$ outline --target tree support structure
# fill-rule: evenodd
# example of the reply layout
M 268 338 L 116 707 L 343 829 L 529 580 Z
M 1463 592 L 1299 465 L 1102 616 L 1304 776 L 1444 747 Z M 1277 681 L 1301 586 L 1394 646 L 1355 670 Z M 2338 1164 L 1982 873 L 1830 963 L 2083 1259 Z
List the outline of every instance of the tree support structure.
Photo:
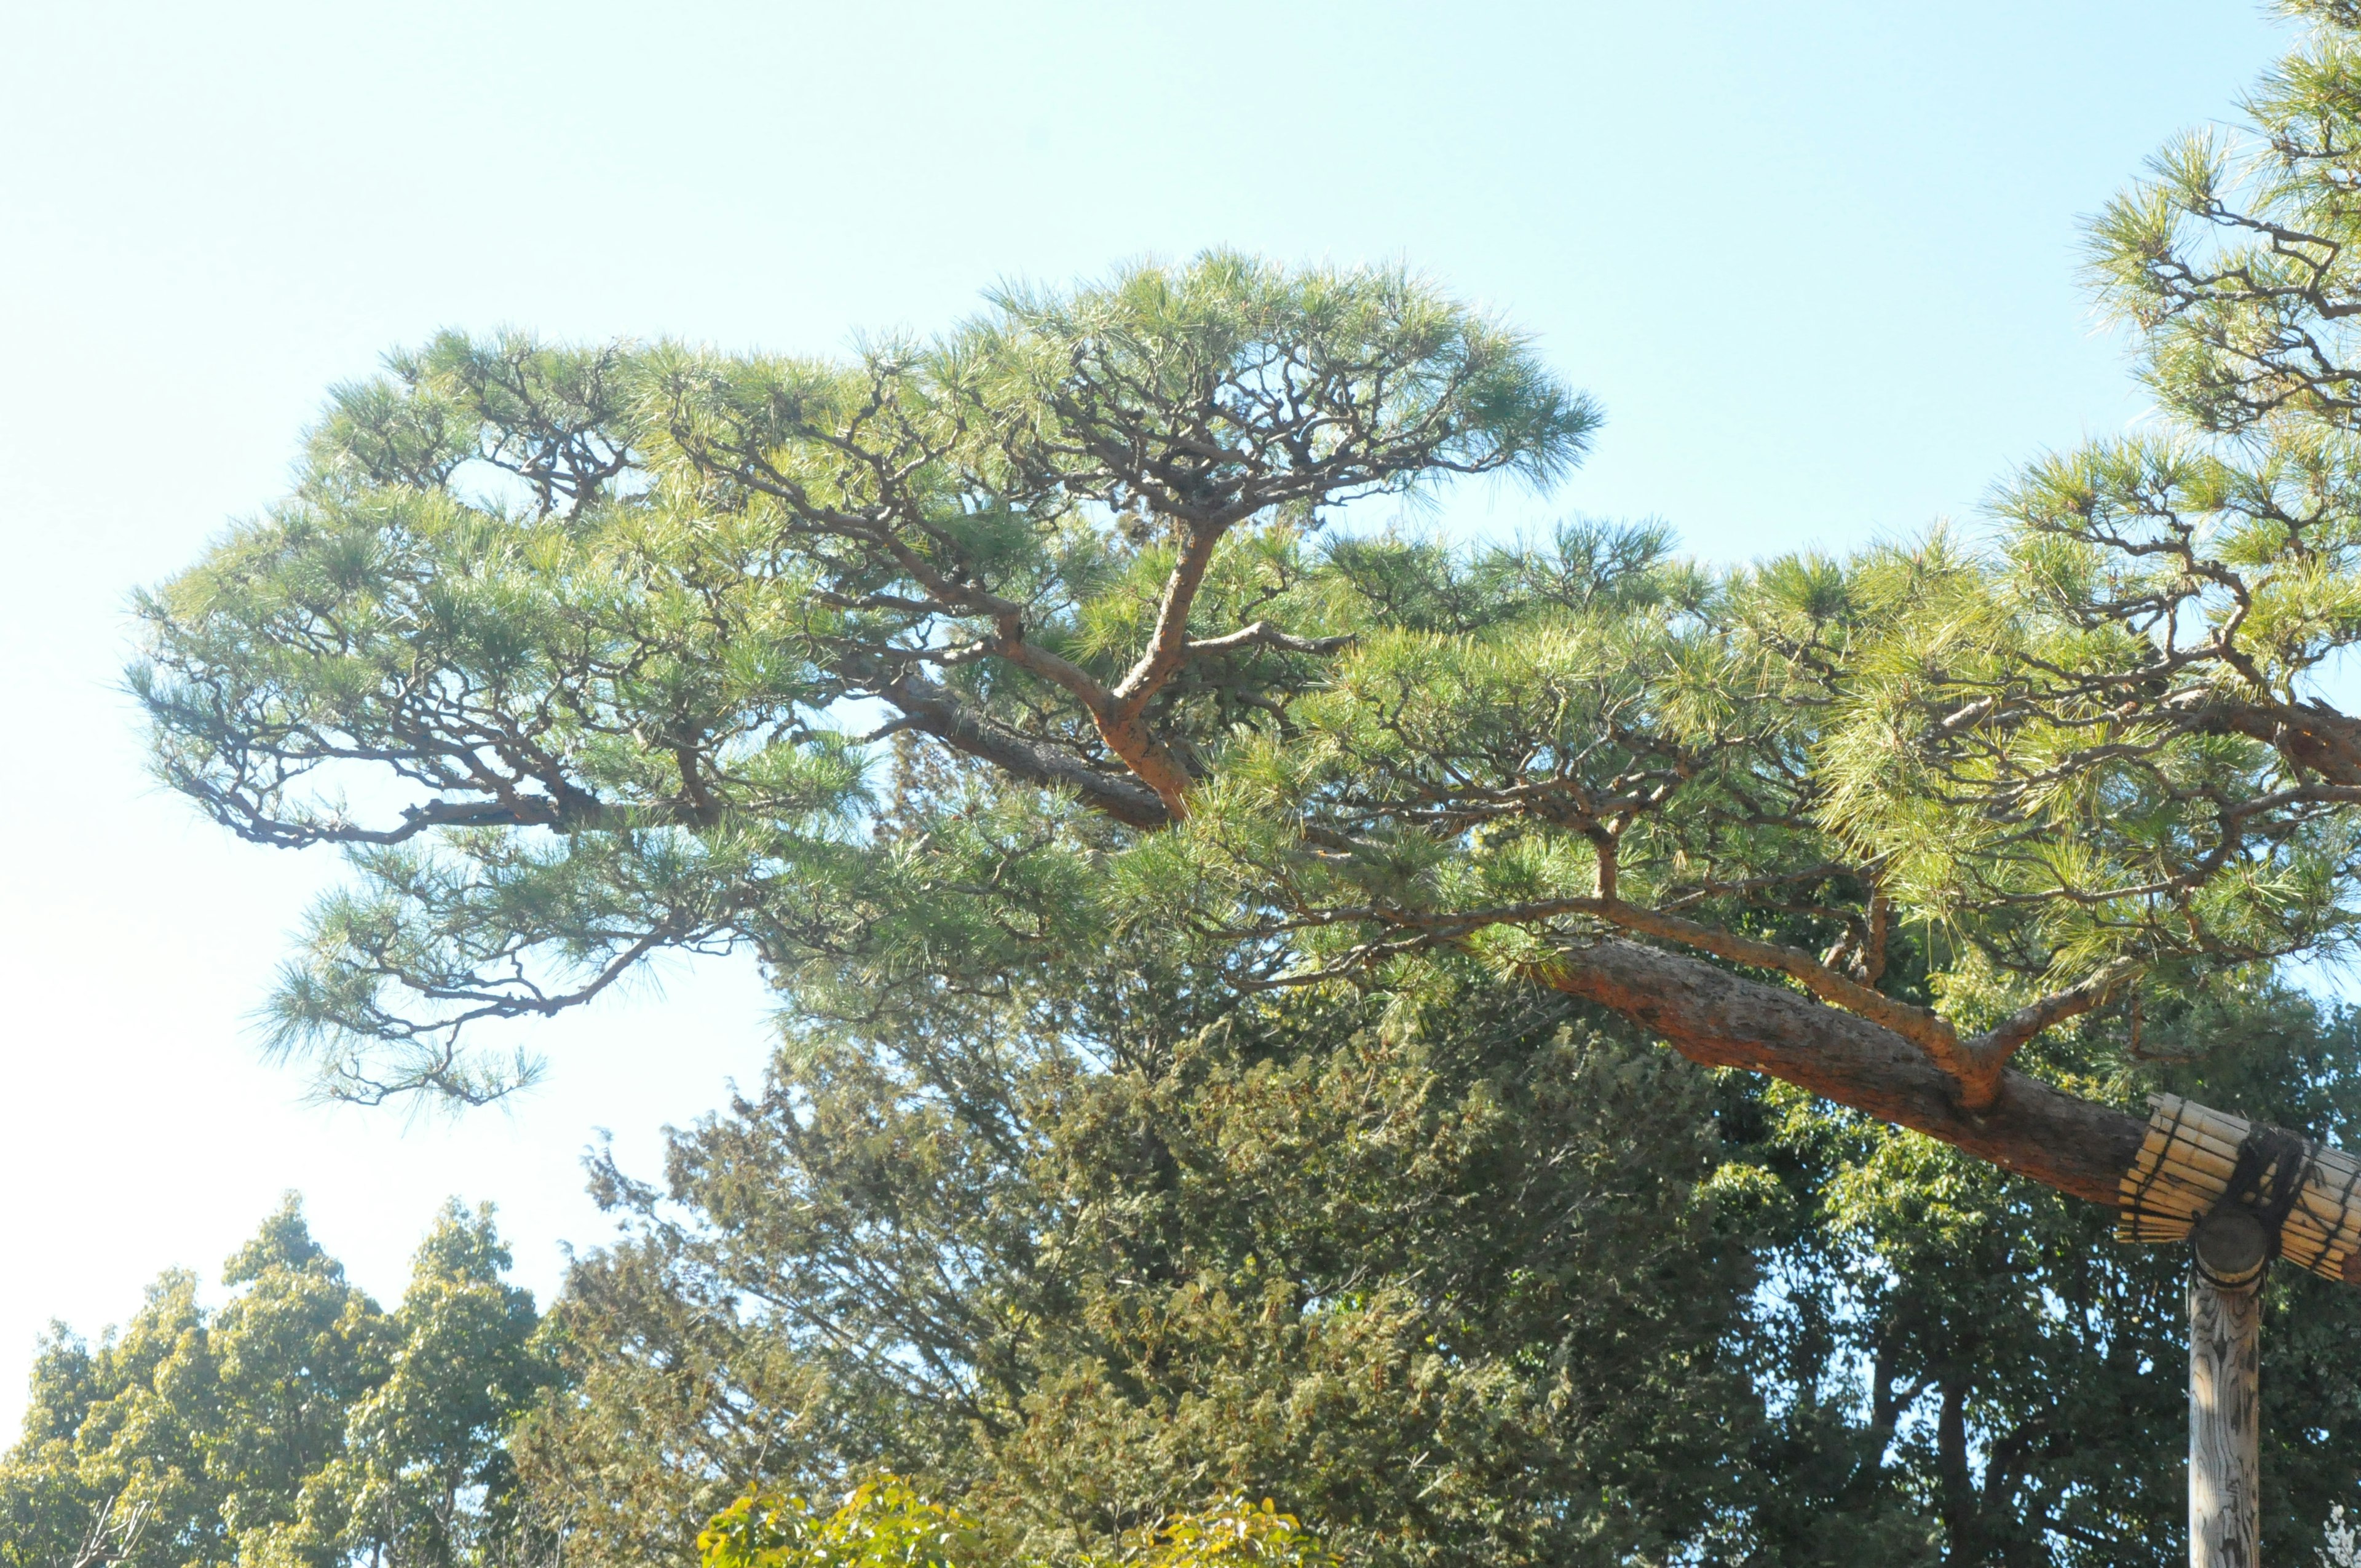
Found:
M 1883 1026 L 1677 953 L 1611 939 L 1541 968 L 1535 978 L 1633 1019 L 1697 1062 L 1763 1072 L 1896 1124 L 1910 1127 L 2056 1189 L 2117 1207 L 2119 1241 L 2191 1245 L 2189 1502 L 2191 1568 L 2256 1568 L 2258 1562 L 2258 1376 L 2261 1283 L 2271 1261 L 2281 1257 L 2322 1277 L 2361 1287 L 2361 1158 L 2169 1094 L 2152 1097 L 2148 1123 L 2004 1069 L 1991 1102 L 1978 1112 L 1963 1109 L 1952 1077 L 1913 1043 Z
M 2361 1284 L 2361 1160 L 2275 1127 L 2259 1124 L 2173 1096 L 2153 1097 L 2152 1113 L 2139 1152 L 2121 1181 L 2118 1237 L 2127 1242 L 2191 1242 L 2193 1266 L 2191 1279 L 2189 1522 L 2190 1568 L 2259 1568 L 2259 1369 L 2261 1285 L 2271 1260 L 2279 1256 L 2326 1277 Z
M 2001 1072 L 1991 1102 L 1976 1112 L 1963 1108 L 1954 1078 L 1913 1042 L 1872 1022 L 1677 952 L 1610 938 L 1543 967 L 1534 978 L 1633 1019 L 1697 1062 L 1765 1073 L 1896 1124 L 1909 1127 L 2056 1189 L 2117 1208 L 2119 1241 L 2190 1245 L 2190 1561 L 2192 1568 L 2256 1568 L 2258 1562 L 2258 1376 L 2261 1284 L 2271 1260 L 2280 1257 L 2325 1277 L 2361 1287 L 2361 1158 L 2169 1094 L 2152 1097 L 2149 1121 L 2070 1095 L 2013 1069 Z
M 2260 1283 L 2268 1261 L 2268 1238 L 2261 1223 L 2244 1210 L 2220 1210 L 2200 1223 L 2193 1238 L 2193 1264 L 2189 1286 L 2190 1341 L 2189 1558 L 2191 1568 L 2259 1568 L 2259 1397 Z

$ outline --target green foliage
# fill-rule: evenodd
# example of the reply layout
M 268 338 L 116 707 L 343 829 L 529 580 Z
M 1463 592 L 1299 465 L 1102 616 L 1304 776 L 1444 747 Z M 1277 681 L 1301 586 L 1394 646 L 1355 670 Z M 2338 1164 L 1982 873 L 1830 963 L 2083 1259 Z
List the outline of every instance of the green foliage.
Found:
M 714 1518 L 696 1542 L 702 1568 L 976 1568 L 983 1550 L 972 1525 L 952 1510 L 924 1499 L 905 1483 L 891 1477 L 862 1484 L 832 1509 L 798 1497 L 750 1493 Z
M 962 915 L 942 888 L 1084 877 L 1039 861 L 1095 850 L 1038 810 L 985 837 L 943 823 L 880 852 L 862 751 L 835 723 L 849 703 L 884 707 L 887 731 L 922 736 L 1137 823 L 1169 813 L 1159 795 L 1228 734 L 1282 711 L 1335 649 L 1312 532 L 1334 508 L 1468 472 L 1552 477 L 1582 452 L 1597 413 L 1543 371 L 1517 335 L 1400 272 L 1290 271 L 1218 253 L 1070 292 L 1004 292 L 987 315 L 930 344 L 881 343 L 851 366 L 447 337 L 390 362 L 386 379 L 337 391 L 294 498 L 144 602 L 149 659 L 134 675 L 153 717 L 160 774 L 253 839 L 346 846 L 357 884 L 320 907 L 278 1003 L 282 1046 L 317 1049 L 329 1089 L 361 1099 L 418 1087 L 480 1099 L 531 1065 L 461 1052 L 456 1036 L 481 1017 L 540 1014 L 592 996 L 654 948 L 753 945 L 784 973 L 850 948 L 994 953 L 1010 946 L 1003 914 Z M 1172 573 L 1188 577 L 1184 622 L 1159 631 Z M 1190 638 L 1138 666 L 1139 644 Z
M 1774 970 L 1938 1052 L 2037 998 L 2102 994 L 2139 972 L 2160 992 L 2346 940 L 2355 921 L 2350 785 L 2311 780 L 2284 715 L 2215 702 L 2211 652 L 2184 660 L 2202 703 L 2166 683 L 2147 718 L 2107 717 L 2155 682 L 2139 593 L 2057 540 L 2036 503 L 2010 558 L 1987 562 L 1949 539 L 1714 574 L 1673 558 L 1661 530 L 1569 525 L 1545 544 L 1459 553 L 1388 532 L 1321 533 L 1323 509 L 1464 471 L 1552 474 L 1579 452 L 1591 416 L 1502 330 L 1394 274 L 1290 274 L 1216 256 L 1063 295 L 1006 295 L 989 316 L 931 345 L 881 345 L 851 367 L 445 338 L 338 399 L 296 498 L 146 601 L 151 662 L 139 672 L 164 776 L 249 838 L 345 846 L 357 881 L 320 906 L 276 1003 L 280 1047 L 315 1052 L 329 1091 L 366 1099 L 422 1088 L 481 1100 L 532 1071 L 530 1058 L 463 1047 L 485 1019 L 541 1015 L 593 997 L 655 949 L 752 947 L 807 1007 L 882 974 L 985 973 L 1109 927 L 1183 921 L 1229 987 L 1401 977 L 1389 965 L 1460 948 L 1520 978 L 1605 935 L 1636 936 Z M 2327 646 L 2343 571 L 2308 543 L 2312 587 L 2264 593 L 2238 624 L 2287 648 Z M 912 810 L 879 798 L 873 742 L 890 734 L 949 779 Z M 2223 485 L 2218 464 L 2153 482 L 2097 464 L 2095 486 Z
M 1271 1499 L 1265 1498 L 1258 1508 L 1244 1497 L 1231 1497 L 1218 1508 L 1178 1516 L 1146 1532 L 1146 1540 L 1122 1560 L 1149 1568 L 1199 1568 L 1202 1565 L 1272 1564 L 1286 1568 L 1331 1568 L 1336 1560 L 1324 1550 L 1317 1536 L 1292 1516 L 1277 1510 Z
M 192 1276 L 167 1273 L 128 1324 L 93 1348 L 58 1327 L 38 1356 L 23 1436 L 0 1464 L 0 1563 L 43 1568 L 87 1560 L 152 1568 L 236 1563 L 257 1568 L 330 1568 L 362 1557 L 433 1566 L 515 1560 L 531 1547 L 504 1443 L 508 1425 L 547 1381 L 546 1363 L 531 1345 L 538 1321 L 529 1296 L 499 1278 L 509 1261 L 486 1212 L 446 1212 L 421 1247 L 402 1304 L 386 1314 L 313 1241 L 293 1199 L 227 1262 L 223 1281 L 237 1290 L 217 1312 L 199 1306 Z
M 999 1568 L 1021 1562 L 996 1549 L 974 1522 L 940 1504 L 929 1502 L 906 1482 L 890 1476 L 857 1486 L 833 1510 L 783 1493 L 750 1493 L 716 1516 L 697 1541 L 700 1568 Z M 1268 1563 L 1274 1568 L 1334 1568 L 1334 1562 L 1315 1535 L 1266 1497 L 1258 1507 L 1243 1497 L 1232 1497 L 1201 1512 L 1184 1512 L 1134 1531 L 1120 1546 L 1088 1562 L 1114 1568 L 1228 1568 Z
M 2179 1540 L 2185 1429 L 2183 1259 L 2113 1243 L 2108 1214 L 1806 1095 L 1688 1069 L 1559 1003 L 1521 1019 L 1476 975 L 1410 1004 L 1296 997 L 1208 1020 L 1137 951 L 1131 968 L 1040 976 L 1040 994 L 884 999 L 889 1021 L 799 1031 L 767 1092 L 680 1136 L 660 1188 L 604 1176 L 631 1239 L 582 1263 L 558 1309 L 573 1381 L 522 1442 L 527 1477 L 582 1563 L 685 1563 L 698 1525 L 749 1487 L 811 1496 L 886 1470 L 958 1508 L 990 1553 L 1024 1561 L 1086 1562 L 1131 1549 L 1143 1528 L 1236 1491 L 1279 1498 L 1350 1563 L 2050 1563 L 2098 1568 L 2150 1564 Z M 2169 1087 L 2349 1138 L 2361 1127 L 2361 1025 L 2269 991 L 2145 1016 L 2106 1015 L 2045 1047 L 2044 1071 L 2125 1098 Z M 2361 1348 L 2361 1299 L 2292 1274 L 2273 1279 L 2265 1333 L 2269 1540 L 2294 1552 L 2335 1506 L 2361 1507 L 2361 1415 L 2348 1372 Z
M 392 1325 L 401 1335 L 383 1376 L 344 1409 L 342 1452 L 305 1478 L 298 1518 L 257 1556 L 276 1562 L 332 1562 L 365 1548 L 404 1563 L 445 1564 L 526 1554 L 533 1544 L 506 1442 L 511 1423 L 550 1381 L 550 1368 L 534 1337 L 540 1320 L 529 1293 L 504 1281 L 511 1256 L 494 1232 L 489 1210 L 467 1215 L 453 1206 L 422 1245 Z
M 2016 856 L 2084 907 L 2083 929 L 2050 946 L 2083 968 L 2110 945 L 2169 971 L 2221 972 L 2312 946 L 2341 955 L 2352 941 L 2353 799 L 2361 779 L 2361 731 L 2338 697 L 2341 664 L 2361 633 L 2361 464 L 2356 464 L 2353 175 L 2361 120 L 2361 56 L 2351 6 L 2305 3 L 2286 7 L 2312 24 L 2307 38 L 2248 95 L 2242 131 L 2196 134 L 2172 146 L 2092 225 L 2090 269 L 2103 306 L 2131 329 L 2138 368 L 2169 417 L 2151 433 L 2091 443 L 2030 465 L 1995 497 L 2004 551 L 1964 613 L 1916 618 L 1871 720 L 1922 739 L 1898 750 L 1893 777 L 1937 808 L 1863 815 L 1881 843 L 1923 838 L 1940 846 L 1929 872 L 1963 881 L 1965 861 L 2022 829 Z M 1987 882 L 1992 896 L 2023 898 L 2023 877 Z
M 1375 1563 L 1603 1562 L 1664 1548 L 1702 1524 L 1749 1390 L 1731 1349 L 1752 1277 L 1745 1248 L 1720 1234 L 1695 1185 L 1713 1168 L 1712 1091 L 1701 1075 L 1543 998 L 1512 1003 L 1478 984 L 1396 1007 L 1301 997 L 1213 1014 L 1145 948 L 1027 979 L 1009 995 L 895 1001 L 890 1023 L 800 1030 L 766 1092 L 678 1137 L 661 1189 L 605 1171 L 604 1197 L 631 1221 L 631 1240 L 582 1262 L 557 1308 L 573 1388 L 520 1442 L 528 1480 L 581 1563 L 679 1561 L 701 1522 L 748 1486 L 828 1491 L 884 1470 L 913 1476 L 1025 1556 L 1061 1560 L 1115 1551 L 1144 1527 L 1233 1493 L 1272 1497 L 1326 1527 L 1340 1553 Z
M 1369 1562 L 2148 1562 L 2165 1546 L 2177 1404 L 2172 1266 L 2109 1250 L 2096 1215 L 1836 1105 L 1687 1070 L 1554 992 L 1578 992 L 1664 1032 L 1679 996 L 1583 989 L 1610 943 L 1664 948 L 1786 1018 L 1795 989 L 1892 1034 L 1897 1073 L 1931 1060 L 1969 1110 L 1995 1106 L 2009 1065 L 2122 1107 L 2161 1081 L 2321 1133 L 2350 1125 L 2354 1030 L 2276 989 L 2286 959 L 2346 955 L 2361 932 L 2361 729 L 2334 688 L 2361 624 L 2361 373 L 2351 365 L 2361 50 L 2350 5 L 2302 3 L 2312 32 L 2249 102 L 2257 140 L 2177 146 L 2093 227 L 2092 268 L 2168 416 L 2156 431 L 2036 462 L 1995 497 L 1997 530 L 1713 571 L 1675 559 L 1663 530 L 1578 524 L 1517 548 L 1455 549 L 1339 510 L 1489 472 L 1545 483 L 1582 455 L 1598 417 L 1508 329 L 1400 271 L 1289 270 L 1222 253 L 1065 291 L 1003 290 L 971 323 L 839 361 L 445 336 L 334 396 L 291 498 L 144 600 L 143 697 L 160 776 L 251 839 L 344 850 L 353 884 L 318 907 L 278 996 L 279 1046 L 313 1056 L 332 1093 L 495 1095 L 533 1063 L 479 1047 L 481 1025 L 587 1002 L 657 949 L 754 948 L 796 1018 L 769 1090 L 680 1137 L 660 1187 L 598 1173 L 632 1234 L 577 1270 L 558 1321 L 573 1381 L 519 1440 L 519 1463 L 597 1562 L 679 1561 L 698 1525 L 749 1486 L 832 1488 L 881 1471 L 912 1475 L 1034 1558 L 1082 1558 L 1226 1494 L 1280 1497 Z M 2300 1551 L 2353 1486 L 2350 1298 L 2280 1282 L 2272 1326 L 2272 1551 Z M 238 1464 L 292 1466 L 325 1439 L 221 1419 Z M 159 1295 L 138 1365 L 171 1367 L 197 1321 L 186 1296 Z M 165 1401 L 141 1453 L 179 1453 L 217 1418 Z M 170 1385 L 214 1387 L 202 1333 Z M 288 1313 L 325 1310 L 332 1292 L 290 1284 Z M 101 1376 L 61 1354 L 61 1391 Z
M 1775 1091 L 1746 1115 L 1727 1122 L 1735 1163 L 1755 1175 L 1750 1231 L 1764 1250 L 1765 1291 L 1756 1304 L 1753 1368 L 1767 1409 L 1728 1560 L 1787 1563 L 2053 1563 L 2079 1568 L 2141 1568 L 2185 1551 L 2186 1255 L 2114 1244 L 2110 1214 L 2003 1174 L 1967 1156 L 1788 1091 Z M 2225 995 L 2139 1021 L 2114 1015 L 2044 1045 L 2046 1071 L 2094 1088 L 2105 1078 L 2126 1096 L 2162 1088 L 2354 1139 L 2361 1131 L 2361 1021 L 2284 992 Z M 2266 1560 L 2305 1561 L 2334 1507 L 2361 1505 L 2361 1412 L 2349 1370 L 2361 1354 L 2361 1301 L 2350 1290 L 2283 1268 L 2268 1286 L 2263 1336 Z

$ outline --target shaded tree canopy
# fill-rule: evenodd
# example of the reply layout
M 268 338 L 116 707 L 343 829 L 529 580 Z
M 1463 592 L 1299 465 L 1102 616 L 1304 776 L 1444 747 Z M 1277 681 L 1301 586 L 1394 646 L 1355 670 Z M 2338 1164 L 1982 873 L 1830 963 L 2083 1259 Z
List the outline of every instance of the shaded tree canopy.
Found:
M 1422 996 L 1216 996 L 1141 942 L 1010 975 L 997 994 L 882 992 L 873 1019 L 796 1029 L 763 1091 L 676 1135 L 660 1182 L 596 1168 L 626 1239 L 582 1260 L 540 1328 L 483 1216 L 445 1215 L 390 1314 L 346 1283 L 289 1207 L 230 1261 L 231 1301 L 207 1311 L 180 1274 L 95 1348 L 59 1331 L 40 1357 L 24 1435 L 0 1463 L 0 1563 L 281 1564 L 533 1562 L 687 1565 L 715 1510 L 762 1487 L 748 1551 L 780 1550 L 777 1490 L 819 1494 L 898 1469 L 975 1523 L 974 1563 L 1089 1562 L 1241 1493 L 1283 1498 L 1356 1563 L 1499 1565 L 1565 1563 L 2147 1564 L 2172 1545 L 2180 1510 L 2180 1271 L 2170 1257 L 2104 1245 L 2103 1214 L 1958 1154 L 1744 1074 L 1702 1072 L 1561 995 L 1503 989 L 1463 959 Z M 2361 1029 L 2297 997 L 2265 991 L 2147 1019 L 2141 1036 L 2102 1016 L 2040 1044 L 2046 1070 L 2125 1092 L 2166 1086 L 2349 1135 L 2361 1104 Z M 2298 1274 L 2268 1289 L 2266 1522 L 2275 1557 L 2305 1558 L 2331 1506 L 2361 1504 L 2361 1409 L 2348 1373 L 2361 1338 L 2361 1297 Z
M 767 1091 L 677 1137 L 661 1186 L 600 1167 L 600 1196 L 630 1223 L 625 1244 L 582 1261 L 556 1309 L 574 1387 L 524 1438 L 520 1463 L 578 1563 L 683 1562 L 702 1521 L 753 1482 L 826 1492 L 884 1469 L 920 1477 L 1034 1558 L 1064 1562 L 1226 1495 L 1270 1496 L 1320 1525 L 1348 1561 L 1397 1563 L 1620 1561 L 1699 1531 L 1751 1398 L 1739 1337 L 1754 1268 L 1747 1244 L 1719 1234 L 1697 1189 L 1714 1167 L 1713 1088 L 1675 1057 L 1606 1035 L 1550 992 L 1442 996 L 1417 1011 L 1305 997 L 1234 1007 L 1194 998 L 1152 951 L 1028 976 L 1006 995 L 890 1009 L 890 1023 L 799 1031 Z

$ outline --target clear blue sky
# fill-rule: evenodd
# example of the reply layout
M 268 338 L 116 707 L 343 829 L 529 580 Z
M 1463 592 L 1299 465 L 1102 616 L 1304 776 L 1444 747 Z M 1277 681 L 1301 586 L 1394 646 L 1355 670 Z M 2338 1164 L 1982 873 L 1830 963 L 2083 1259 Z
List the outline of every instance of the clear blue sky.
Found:
M 306 1192 L 319 1234 L 375 1290 L 392 1293 L 432 1208 L 449 1194 L 500 1202 L 530 1284 L 555 1281 L 562 1241 L 599 1238 L 576 1161 L 600 1125 L 644 1169 L 663 1123 L 686 1121 L 761 1072 L 765 1003 L 750 973 L 713 965 L 539 1036 L 555 1060 L 548 1086 L 511 1110 L 431 1123 L 302 1106 L 296 1079 L 258 1063 L 246 1025 L 303 899 L 334 868 L 233 843 L 147 784 L 116 674 L 126 654 L 126 598 L 275 494 L 324 387 L 440 326 L 528 325 L 556 335 L 678 334 L 743 347 L 830 349 L 862 328 L 943 324 L 997 276 L 1063 279 L 1131 257 L 1230 244 L 1289 258 L 1407 259 L 1510 313 L 1609 414 L 1595 460 L 1549 501 L 1468 496 L 1444 523 L 1491 530 L 1563 511 L 1665 518 L 1698 553 L 1726 559 L 1969 517 L 1996 476 L 2030 455 L 2137 417 L 2117 344 L 2094 333 L 2071 280 L 2077 223 L 2177 128 L 2221 117 L 2285 35 L 2246 0 L 2046 0 L 2039 4 L 405 4 L 142 5 L 15 0 L 0 9 L 0 1414 L 12 1432 L 35 1332 L 53 1314 L 91 1331 L 128 1312 L 159 1268 L 217 1265 L 287 1187 Z

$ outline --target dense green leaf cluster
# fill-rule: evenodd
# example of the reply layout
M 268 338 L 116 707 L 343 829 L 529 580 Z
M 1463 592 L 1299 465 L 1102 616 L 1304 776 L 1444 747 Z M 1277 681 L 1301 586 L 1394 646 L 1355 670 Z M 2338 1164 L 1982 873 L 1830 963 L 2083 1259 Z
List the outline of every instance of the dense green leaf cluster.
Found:
M 675 1555 L 705 1517 L 756 1480 L 826 1488 L 885 1467 L 928 1477 L 1035 1552 L 1069 1555 L 1231 1490 L 1270 1496 L 1330 1527 L 1347 1555 L 1397 1563 L 1597 1560 L 1664 1548 L 1702 1521 L 1746 1378 L 1728 1352 L 1751 1275 L 1746 1248 L 1719 1234 L 1693 1191 L 1712 1158 L 1709 1086 L 1675 1061 L 1599 1033 L 1555 1003 L 1499 1004 L 1478 992 L 1404 1011 L 1307 1002 L 1200 1015 L 1150 962 L 1133 971 L 1077 966 L 1030 996 L 942 1002 L 884 1028 L 801 1032 L 767 1093 L 680 1136 L 662 1189 L 605 1172 L 605 1197 L 633 1220 L 634 1239 L 580 1266 L 560 1307 L 576 1389 L 525 1442 L 525 1469 L 552 1508 L 564 1496 L 573 1556 L 614 1563 Z
M 997 1568 L 1012 1563 L 1005 1546 L 958 1511 L 930 1501 L 900 1479 L 889 1477 L 858 1486 L 833 1508 L 775 1493 L 751 1493 L 718 1516 L 698 1540 L 700 1568 Z M 1176 1514 L 1135 1532 L 1115 1551 L 1088 1561 L 1093 1568 L 1334 1568 L 1336 1561 L 1313 1533 L 1267 1498 L 1257 1507 L 1245 1497 L 1230 1497 L 1209 1508 Z
M 983 1562 L 987 1549 L 972 1524 L 954 1510 L 926 1498 L 902 1481 L 889 1477 L 861 1484 L 831 1508 L 799 1497 L 750 1492 L 717 1515 L 697 1540 L 702 1568 L 962 1568 Z
M 539 1320 L 529 1294 L 503 1281 L 509 1259 L 487 1212 L 449 1209 L 421 1245 L 401 1305 L 383 1311 L 313 1241 L 292 1198 L 228 1264 L 223 1279 L 236 1293 L 217 1310 L 199 1305 L 194 1277 L 182 1270 L 163 1275 L 130 1322 L 93 1347 L 59 1327 L 38 1356 L 22 1437 L 0 1462 L 0 1561 L 16 1568 L 335 1568 L 352 1563 L 442 1568 L 535 1558 L 505 1439 L 511 1423 L 550 1381 L 550 1363 L 533 1341 Z

